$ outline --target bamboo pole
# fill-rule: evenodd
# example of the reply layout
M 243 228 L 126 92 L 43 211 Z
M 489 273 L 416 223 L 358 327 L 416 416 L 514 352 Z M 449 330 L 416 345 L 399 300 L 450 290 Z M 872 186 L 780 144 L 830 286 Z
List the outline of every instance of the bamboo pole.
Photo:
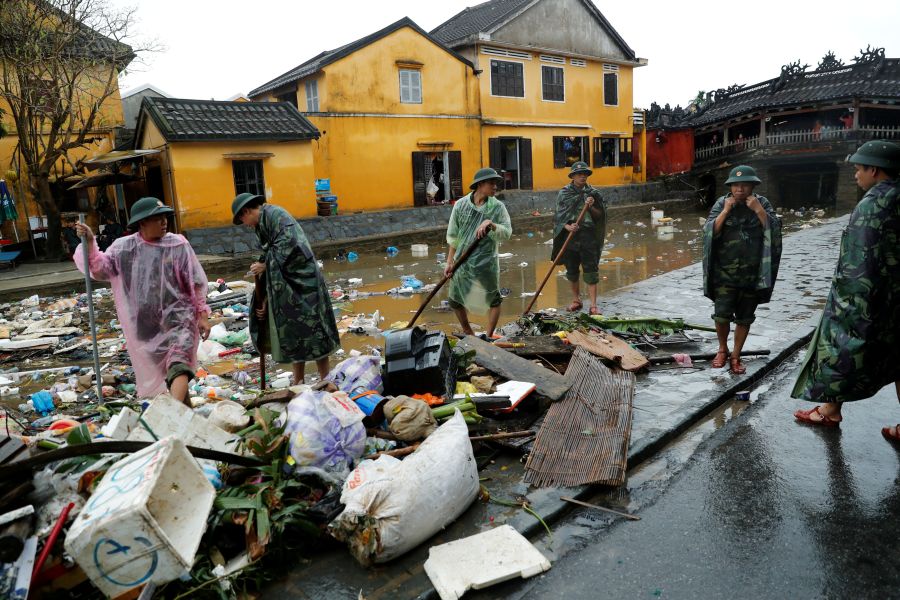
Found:
M 87 302 L 89 310 L 89 323 L 92 342 L 94 365 L 94 373 L 96 378 L 97 396 L 98 403 L 103 404 L 101 368 L 100 365 L 95 315 L 92 293 L 92 286 L 89 257 L 90 253 L 89 246 L 89 242 L 87 236 L 82 236 L 81 243 L 83 250 L 84 270 Z M 84 213 L 79 215 L 80 225 L 85 225 Z
M 559 251 L 556 255 L 551 266 L 543 280 L 537 289 L 528 306 L 522 314 L 523 317 L 530 313 L 541 292 L 564 254 L 569 243 L 577 230 L 577 229 L 570 231 Z M 589 206 L 585 203 L 575 223 L 579 227 L 589 207 Z

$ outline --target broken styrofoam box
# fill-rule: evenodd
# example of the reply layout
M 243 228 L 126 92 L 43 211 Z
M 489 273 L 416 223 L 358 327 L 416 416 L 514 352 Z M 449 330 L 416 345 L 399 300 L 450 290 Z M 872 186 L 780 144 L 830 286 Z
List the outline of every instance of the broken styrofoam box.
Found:
M 485 532 L 430 548 L 429 557 L 424 564 L 426 572 L 442 600 L 458 600 L 468 589 L 482 589 L 517 577 L 528 578 L 551 569 L 551 564 L 536 547 L 510 525 L 504 525 Z
M 134 428 L 138 426 L 140 416 L 137 412 L 125 406 L 119 413 L 110 418 L 109 422 L 101 429 L 101 434 L 105 437 L 117 440 L 125 440 Z
M 239 437 L 218 427 L 180 402 L 168 395 L 163 394 L 154 398 L 142 416 L 143 423 L 133 428 L 126 440 L 131 441 L 153 441 L 162 437 L 174 436 L 184 441 L 186 445 L 236 454 Z M 148 431 L 147 426 L 152 431 L 153 435 Z
M 428 255 L 428 244 L 414 244 L 411 246 L 412 256 L 415 257 L 424 257 Z
M 197 462 L 189 453 L 183 441 L 174 437 L 168 437 L 119 461 L 110 467 L 68 531 L 65 541 L 65 551 L 70 554 L 96 587 L 109 597 L 116 597 L 133 588 L 149 582 L 159 585 L 174 580 L 191 569 L 215 498 L 215 491 Z

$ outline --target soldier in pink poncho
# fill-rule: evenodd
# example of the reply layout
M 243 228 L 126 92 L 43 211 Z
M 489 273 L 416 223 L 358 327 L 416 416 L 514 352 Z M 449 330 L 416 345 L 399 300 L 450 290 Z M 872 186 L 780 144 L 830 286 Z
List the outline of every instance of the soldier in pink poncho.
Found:
M 93 233 L 86 225 L 76 225 L 78 234 L 88 243 L 90 273 L 94 279 L 111 282 L 116 308 L 136 377 L 137 392 L 140 397 L 151 397 L 168 390 L 173 397 L 189 405 L 188 386 L 196 367 L 196 354 L 200 338 L 206 339 L 210 330 L 208 315 L 210 310 L 206 302 L 207 278 L 191 246 L 182 235 L 167 233 L 167 215 L 174 211 L 158 199 L 147 197 L 134 203 L 129 227 L 138 231 L 134 234 L 119 238 L 104 253 L 98 249 Z M 80 245 L 73 256 L 80 271 L 85 271 L 83 250 Z

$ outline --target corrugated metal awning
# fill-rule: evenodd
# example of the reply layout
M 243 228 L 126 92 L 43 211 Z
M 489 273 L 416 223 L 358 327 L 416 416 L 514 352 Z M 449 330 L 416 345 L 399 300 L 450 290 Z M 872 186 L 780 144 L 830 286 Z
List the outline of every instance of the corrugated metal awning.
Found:
M 160 149 L 137 149 L 133 150 L 114 151 L 83 160 L 83 164 L 90 167 L 96 168 L 121 161 L 138 159 L 148 155 L 152 155 L 160 153 Z

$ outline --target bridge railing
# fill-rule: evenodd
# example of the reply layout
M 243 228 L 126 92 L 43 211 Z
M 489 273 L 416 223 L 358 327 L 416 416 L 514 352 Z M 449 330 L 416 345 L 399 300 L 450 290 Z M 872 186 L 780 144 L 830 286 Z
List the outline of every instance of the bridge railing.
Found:
M 735 140 L 725 144 L 710 145 L 695 149 L 695 160 L 700 161 L 738 153 L 764 146 L 772 146 L 803 143 L 816 143 L 822 141 L 850 140 L 889 139 L 900 139 L 900 126 L 861 126 L 855 129 L 831 128 L 810 129 L 769 132 L 764 137 L 759 136 Z

